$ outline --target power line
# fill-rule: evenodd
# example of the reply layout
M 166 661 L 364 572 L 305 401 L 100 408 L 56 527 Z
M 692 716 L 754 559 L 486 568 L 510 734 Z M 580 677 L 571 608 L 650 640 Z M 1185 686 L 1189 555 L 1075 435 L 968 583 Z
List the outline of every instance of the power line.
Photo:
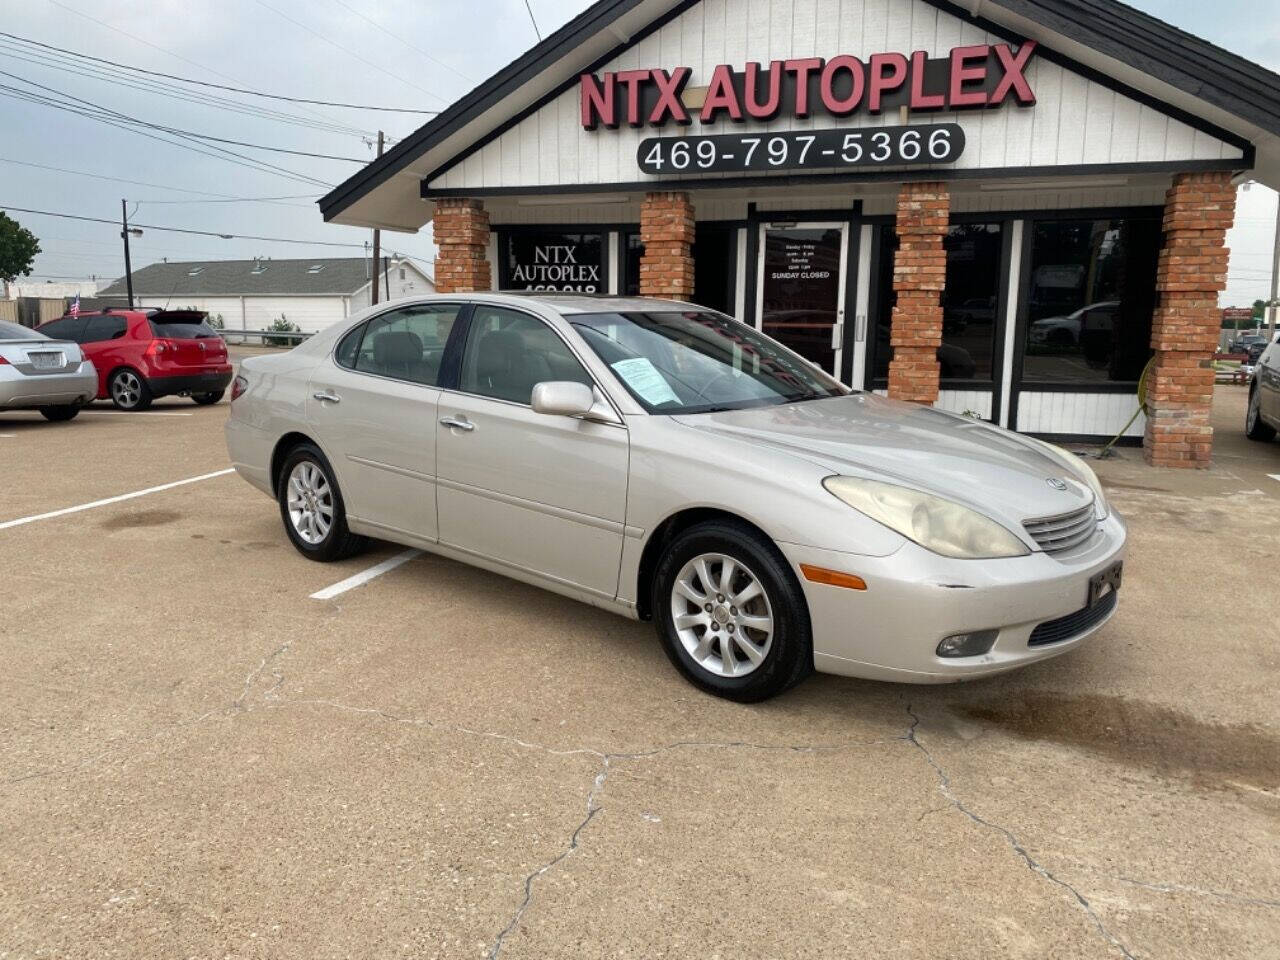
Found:
M 315 199 L 317 194 L 291 195 L 276 197 L 248 198 L 196 190 L 93 173 L 4 157 L 0 157 L 0 163 L 8 163 L 48 171 L 102 180 L 196 195 L 215 199 L 207 201 L 202 200 L 184 201 L 162 200 L 146 200 L 142 202 L 157 203 L 243 202 L 259 202 L 309 208 L 311 204 L 284 203 L 285 201 L 300 199 Z
M 238 165 L 248 166 L 261 172 L 272 172 L 300 182 L 326 187 L 333 186 L 324 181 L 217 146 L 196 141 L 204 149 L 166 139 L 138 128 L 164 129 L 159 127 L 66 94 L 59 95 L 87 104 L 91 110 L 71 106 L 33 92 L 0 84 L 0 91 L 9 91 L 7 95 L 80 115 L 142 136 L 208 156 L 234 163 L 233 157 L 245 162 Z M 175 134 L 181 140 L 192 139 L 179 134 Z M 119 118 L 123 123 L 111 118 Z
M 428 52 L 409 42 L 397 34 L 390 31 L 364 13 L 350 6 L 342 0 L 332 0 L 339 6 L 370 24 L 376 29 L 399 42 L 406 47 L 418 53 L 426 59 L 457 75 L 471 84 L 478 82 L 459 70 L 440 60 Z
M 320 119 L 312 119 L 261 105 L 248 103 L 139 76 L 135 77 L 84 62 L 73 57 L 63 57 L 0 40 L 0 50 L 4 51 L 9 59 L 64 73 L 72 72 L 81 77 L 109 82 L 114 86 L 130 88 L 180 101 L 227 111 L 240 115 L 312 129 L 324 132 L 364 139 L 370 135 L 371 131 L 341 123 Z
M 293 155 L 363 164 L 368 163 L 365 159 L 315 153 L 253 143 L 218 137 L 211 135 L 141 120 L 84 99 L 66 93 L 15 74 L 0 70 L 0 76 L 5 76 L 41 90 L 63 97 L 125 120 L 177 136 L 233 145 Z
M 215 237 L 222 239 L 233 239 L 321 246 L 364 249 L 364 244 L 304 240 L 285 238 L 233 234 L 141 223 L 130 222 L 130 227 L 185 234 Z M 0 210 L 4 210 L 74 220 L 119 225 L 119 220 L 100 218 L 0 204 Z
M 88 60 L 139 73 L 203 87 L 286 102 L 370 111 L 434 115 L 439 111 L 339 102 L 274 94 L 248 88 L 203 81 L 139 67 L 85 54 L 0 31 L 0 36 L 8 37 L 46 49 L 70 55 L 78 59 Z M 93 21 L 112 29 L 117 29 L 99 21 Z M 147 43 L 129 34 L 124 34 L 142 42 Z M 154 47 L 167 53 L 163 48 Z M 198 66 L 193 61 L 186 61 Z M 459 73 L 465 79 L 471 80 Z
M 542 37 L 530 4 L 530 0 L 524 0 L 526 8 L 535 31 L 535 34 L 539 42 L 541 43 Z

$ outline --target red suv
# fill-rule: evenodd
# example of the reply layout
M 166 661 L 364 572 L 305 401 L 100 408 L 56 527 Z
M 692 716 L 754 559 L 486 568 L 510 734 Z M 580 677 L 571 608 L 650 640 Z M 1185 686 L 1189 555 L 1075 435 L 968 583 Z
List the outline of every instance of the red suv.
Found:
M 133 411 L 146 409 L 155 398 L 170 395 L 190 396 L 198 405 L 215 404 L 222 398 L 233 374 L 224 340 L 206 323 L 206 313 L 195 311 L 144 309 L 130 310 L 112 308 L 102 312 L 63 317 L 38 327 L 39 332 L 59 339 L 76 341 L 97 369 L 99 378 L 98 399 L 110 399 L 120 410 Z

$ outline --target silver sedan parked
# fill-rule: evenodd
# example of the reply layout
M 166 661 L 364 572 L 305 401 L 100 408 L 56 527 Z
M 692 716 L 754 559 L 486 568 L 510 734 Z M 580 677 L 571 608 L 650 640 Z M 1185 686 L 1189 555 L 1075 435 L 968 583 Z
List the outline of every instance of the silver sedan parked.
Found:
M 1089 466 L 1057 447 L 959 416 L 847 389 L 766 336 L 725 316 L 683 302 L 549 294 L 436 296 L 384 305 L 320 334 L 287 354 L 246 358 L 234 385 L 227 435 L 232 464 L 245 479 L 277 500 L 285 531 L 300 552 L 317 561 L 349 556 L 371 536 L 417 546 L 656 625 L 667 655 L 689 680 L 706 690 L 738 700 L 761 700 L 818 671 L 898 681 L 944 682 L 1007 670 L 1071 650 L 1114 613 L 1126 533 Z
M 37 409 L 50 421 L 65 421 L 74 418 L 82 406 L 94 399 L 98 388 L 98 374 L 91 361 L 84 357 L 79 345 L 72 341 L 54 340 L 34 330 L 0 320 L 0 410 Z

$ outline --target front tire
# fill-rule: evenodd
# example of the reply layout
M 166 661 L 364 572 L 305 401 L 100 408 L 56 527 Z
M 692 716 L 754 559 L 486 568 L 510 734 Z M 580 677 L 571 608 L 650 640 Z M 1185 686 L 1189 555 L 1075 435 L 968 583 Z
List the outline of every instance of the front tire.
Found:
M 1250 393 L 1246 419 L 1246 435 L 1248 439 L 1263 442 L 1273 441 L 1276 435 L 1276 429 L 1265 423 L 1260 415 L 1260 387 L 1254 386 Z
M 153 395 L 144 377 L 136 371 L 129 368 L 124 368 L 112 374 L 108 387 L 111 399 L 116 408 L 128 412 L 143 411 L 152 404 Z
M 64 405 L 47 406 L 39 408 L 39 411 L 44 418 L 52 422 L 65 422 L 74 419 L 79 413 L 81 409 L 80 405 L 76 404 Z
M 191 394 L 192 400 L 198 405 L 212 405 L 216 404 L 222 400 L 225 394 L 225 390 L 220 391 Z
M 739 702 L 763 701 L 793 686 L 813 671 L 812 633 L 805 598 L 785 558 L 769 540 L 747 525 L 725 520 L 698 524 L 675 536 L 659 563 L 653 583 L 652 608 L 657 631 L 669 658 L 686 679 L 704 691 Z
M 367 538 L 351 533 L 347 527 L 344 503 L 331 467 L 321 451 L 309 442 L 293 447 L 286 457 L 281 469 L 277 489 L 277 494 L 282 520 L 291 542 L 304 557 L 319 562 L 330 562 L 347 558 L 361 551 L 367 544 Z

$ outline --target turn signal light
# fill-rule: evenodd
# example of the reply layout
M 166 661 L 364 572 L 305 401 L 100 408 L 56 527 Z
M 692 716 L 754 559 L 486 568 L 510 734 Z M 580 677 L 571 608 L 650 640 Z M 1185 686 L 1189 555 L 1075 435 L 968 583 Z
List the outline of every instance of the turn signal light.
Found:
M 800 568 L 806 579 L 812 582 L 857 590 L 867 590 L 867 584 L 861 577 L 854 575 L 807 564 L 801 564 Z

